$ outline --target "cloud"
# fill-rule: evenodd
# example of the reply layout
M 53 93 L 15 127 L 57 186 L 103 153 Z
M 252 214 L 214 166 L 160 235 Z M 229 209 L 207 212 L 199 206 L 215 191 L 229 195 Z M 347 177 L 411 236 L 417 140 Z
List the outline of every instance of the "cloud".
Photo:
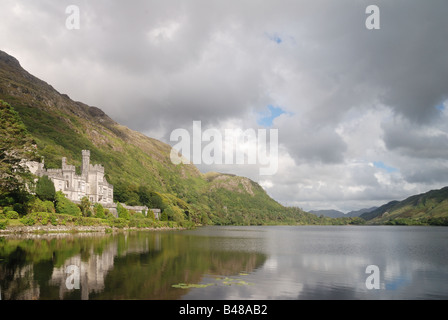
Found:
M 235 126 L 244 129 L 268 126 L 279 130 L 279 169 L 275 177 L 259 177 L 257 166 L 201 166 L 202 171 L 219 170 L 244 175 L 263 183 L 268 193 L 281 202 L 306 206 L 310 209 L 323 206 L 347 209 L 373 205 L 371 199 L 378 204 L 393 197 L 402 198 L 413 193 L 447 185 L 448 179 L 441 171 L 448 156 L 447 86 L 448 72 L 446 32 L 448 25 L 445 15 L 448 5 L 445 0 L 433 0 L 430 5 L 417 0 L 375 1 L 381 12 L 381 30 L 367 30 L 365 25 L 367 1 L 296 0 L 231 2 L 198 0 L 137 1 L 32 0 L 3 0 L 1 36 L 4 50 L 16 57 L 27 70 L 74 99 L 99 107 L 120 123 L 167 142 L 171 131 L 177 128 L 189 128 L 194 120 L 202 121 L 203 125 L 220 130 Z M 79 30 L 67 30 L 65 7 L 79 5 L 81 22 Z M 273 106 L 263 120 L 259 118 L 266 113 L 266 106 Z M 376 161 L 377 167 L 368 165 Z

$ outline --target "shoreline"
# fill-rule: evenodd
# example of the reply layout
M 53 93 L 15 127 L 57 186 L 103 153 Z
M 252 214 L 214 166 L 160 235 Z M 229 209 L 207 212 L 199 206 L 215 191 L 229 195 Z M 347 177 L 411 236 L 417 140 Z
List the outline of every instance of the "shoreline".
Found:
M 0 236 L 7 235 L 34 234 L 41 234 L 64 233 L 68 234 L 87 233 L 114 233 L 126 231 L 176 231 L 185 230 L 185 228 L 178 227 L 174 228 L 167 227 L 153 228 L 145 227 L 141 228 L 135 227 L 125 227 L 121 228 L 106 226 L 67 226 L 59 225 L 55 226 L 51 225 L 36 225 L 32 226 L 7 226 L 5 230 L 0 230 Z

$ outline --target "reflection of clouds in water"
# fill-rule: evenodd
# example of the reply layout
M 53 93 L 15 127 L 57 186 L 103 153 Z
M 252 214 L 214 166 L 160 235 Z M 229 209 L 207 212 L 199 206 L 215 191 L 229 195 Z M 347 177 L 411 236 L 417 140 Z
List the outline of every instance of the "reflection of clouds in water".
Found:
M 263 268 L 272 271 L 276 271 L 278 267 L 278 263 L 276 259 L 274 258 L 270 258 L 264 263 Z
M 288 232 L 293 229 L 282 228 L 268 235 L 264 252 L 268 257 L 263 265 L 243 279 L 255 285 L 252 286 L 219 287 L 211 288 L 209 293 L 194 291 L 184 297 L 186 299 L 193 297 L 199 299 L 204 298 L 204 295 L 216 297 L 216 299 L 386 299 L 396 299 L 423 298 L 429 295 L 447 297 L 448 291 L 440 284 L 447 280 L 446 271 L 439 262 L 447 260 L 439 255 L 435 256 L 421 249 L 433 240 L 424 240 L 415 235 L 410 239 L 408 230 L 385 229 L 380 227 L 373 228 L 332 228 L 325 228 L 300 228 L 299 232 Z M 380 289 L 367 289 L 366 280 L 372 273 L 366 273 L 366 266 L 377 265 L 380 271 Z

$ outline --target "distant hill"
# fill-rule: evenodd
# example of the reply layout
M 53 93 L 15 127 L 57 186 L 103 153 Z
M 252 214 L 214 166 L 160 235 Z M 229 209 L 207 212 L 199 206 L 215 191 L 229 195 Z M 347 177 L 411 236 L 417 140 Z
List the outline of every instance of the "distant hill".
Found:
M 378 208 L 379 207 L 373 207 L 369 208 L 366 208 L 354 211 L 351 211 L 349 212 L 344 216 L 349 217 L 358 217 L 365 213 L 368 213 Z
M 314 210 L 308 211 L 318 216 L 324 215 L 323 216 L 332 218 L 353 217 L 358 217 L 363 214 L 374 210 L 378 208 L 377 207 L 374 207 L 370 208 L 366 208 L 355 211 L 351 211 L 345 214 L 343 212 L 336 210 L 332 209 L 322 210 Z
M 363 213 L 360 217 L 366 220 L 371 224 L 420 224 L 443 225 L 448 225 L 448 187 L 437 190 L 433 190 L 417 195 L 412 196 L 402 201 L 392 201 L 370 212 Z
M 339 218 L 347 216 L 342 212 L 337 210 L 330 209 L 326 209 L 328 210 L 315 210 L 307 211 L 314 214 L 317 216 L 321 216 L 321 215 L 332 218 Z

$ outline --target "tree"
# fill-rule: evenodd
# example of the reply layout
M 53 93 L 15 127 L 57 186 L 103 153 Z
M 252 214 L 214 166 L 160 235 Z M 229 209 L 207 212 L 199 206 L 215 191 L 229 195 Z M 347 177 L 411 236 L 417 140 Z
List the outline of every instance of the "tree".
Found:
M 128 210 L 122 206 L 118 201 L 117 203 L 117 210 L 118 218 L 121 218 L 129 220 L 130 219 L 130 215 Z
M 32 181 L 32 176 L 28 169 L 23 162 L 27 160 L 37 160 L 37 154 L 35 146 L 34 148 L 35 143 L 28 132 L 19 115 L 10 105 L 2 100 L 0 100 L 0 190 L 0 195 L 5 196 L 11 192 L 17 192 L 17 190 L 25 190 L 28 182 Z
M 100 218 L 103 219 L 105 218 L 105 214 L 103 206 L 99 203 L 97 203 L 94 205 L 94 209 L 96 218 Z
M 35 191 L 36 195 L 40 200 L 45 201 L 54 201 L 55 199 L 55 193 L 56 193 L 55 189 L 54 184 L 51 179 L 47 176 L 43 176 L 38 179 L 38 180 L 36 184 L 36 188 Z
M 85 195 L 81 200 L 80 209 L 81 209 L 82 215 L 86 217 L 91 216 L 91 213 L 90 208 L 91 204 L 89 200 Z

